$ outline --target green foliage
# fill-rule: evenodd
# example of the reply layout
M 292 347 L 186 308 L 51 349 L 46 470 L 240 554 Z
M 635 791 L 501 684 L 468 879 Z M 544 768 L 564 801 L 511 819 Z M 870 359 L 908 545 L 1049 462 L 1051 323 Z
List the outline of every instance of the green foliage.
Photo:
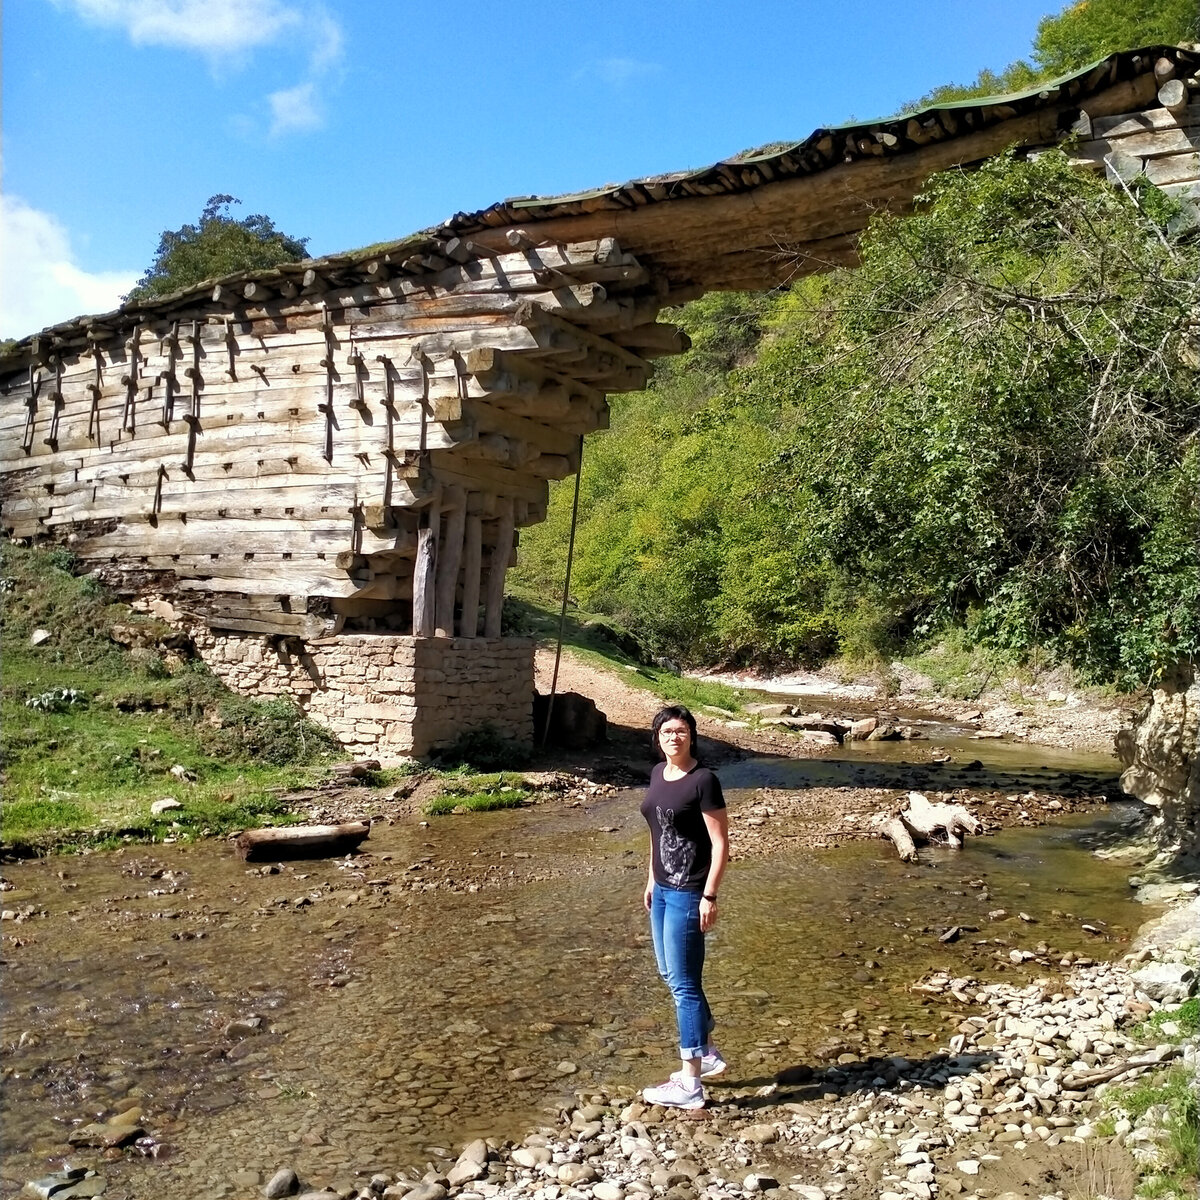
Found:
M 449 792 L 436 797 L 425 806 L 426 815 L 446 815 L 462 812 L 478 812 L 521 807 L 528 803 L 528 791 L 510 788 L 466 792 Z
M 1200 1097 L 1197 1093 L 1192 1070 L 1181 1064 L 1132 1084 L 1110 1088 L 1103 1098 L 1110 1113 L 1097 1126 L 1098 1133 L 1112 1124 L 1113 1115 L 1123 1113 L 1136 1121 L 1154 1109 L 1159 1115 L 1154 1124 L 1163 1130 L 1164 1136 L 1158 1147 L 1156 1162 L 1142 1167 L 1143 1177 L 1136 1194 L 1148 1200 L 1159 1197 L 1195 1195 L 1200 1166 Z
M 1077 0 L 1056 16 L 1044 18 L 1039 24 L 1033 51 L 1035 60 L 1047 75 L 1052 77 L 1070 72 L 1115 52 L 1146 46 L 1190 42 L 1200 38 L 1200 10 L 1194 0 Z
M 201 214 L 198 224 L 186 224 L 177 230 L 163 231 L 153 262 L 125 299 L 145 299 L 168 294 L 213 278 L 241 271 L 266 269 L 305 258 L 308 238 L 294 238 L 277 229 L 271 219 L 256 213 L 236 221 L 230 214 L 230 206 L 242 202 L 231 195 L 219 194 L 210 197 Z
M 1166 1041 L 1177 1043 L 1200 1035 L 1200 997 L 1193 997 L 1174 1009 L 1159 1009 L 1138 1029 L 1139 1041 Z M 1173 1031 L 1169 1032 L 1163 1026 L 1170 1026 Z
M 1115 52 L 1150 46 L 1193 42 L 1200 38 L 1200 13 L 1195 0 L 1075 0 L 1056 15 L 1046 16 L 1039 24 L 1032 48 L 1032 63 L 1020 59 L 999 72 L 984 69 L 971 84 L 949 84 L 936 88 L 908 107 L 915 109 L 962 100 L 994 96 L 1028 90 L 1048 80 L 1074 72 Z
M 913 217 L 876 219 L 863 238 L 861 268 L 805 280 L 780 297 L 726 297 L 722 305 L 689 306 L 677 314 L 696 344 L 644 393 L 615 401 L 611 431 L 589 441 L 584 458 L 573 599 L 630 630 L 649 654 L 695 665 L 715 662 L 816 663 L 837 652 L 865 659 L 920 649 L 936 631 L 963 630 L 958 653 L 1010 669 L 1041 645 L 1094 681 L 1145 684 L 1179 657 L 1200 654 L 1200 456 L 1193 434 L 1200 419 L 1199 351 L 1190 322 L 1200 298 L 1200 245 L 1173 232 L 1175 206 L 1156 189 L 1113 190 L 1051 153 L 1030 162 L 1006 155 L 971 173 L 954 171 L 931 181 Z M 558 593 L 571 494 L 562 486 L 552 496 L 550 520 L 523 538 L 521 574 L 531 592 Z M 739 340 L 749 329 L 760 339 L 756 356 Z
M 327 732 L 307 722 L 291 701 L 254 702 L 232 695 L 199 663 L 184 663 L 171 674 L 161 656 L 146 646 L 129 652 L 109 636 L 114 625 L 137 632 L 150 643 L 172 631 L 117 604 L 93 580 L 72 576 L 73 559 L 61 551 L 5 545 L 0 550 L 4 581 L 3 635 L 5 668 L 0 700 L 5 778 L 3 832 L 6 843 L 39 847 L 100 843 L 113 838 L 188 838 L 287 818 L 277 793 L 307 781 L 303 765 L 325 760 L 337 745 Z M 157 816 L 149 812 L 152 802 L 166 796 L 177 798 L 184 807 Z M 32 648 L 28 637 L 35 627 L 49 630 L 52 639 Z M 188 768 L 196 779 L 183 782 L 170 774 L 176 763 Z

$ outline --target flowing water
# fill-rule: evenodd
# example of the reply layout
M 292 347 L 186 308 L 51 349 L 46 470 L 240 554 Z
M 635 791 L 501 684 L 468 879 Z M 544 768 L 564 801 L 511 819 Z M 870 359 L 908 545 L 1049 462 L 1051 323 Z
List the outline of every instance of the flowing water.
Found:
M 597 1084 L 656 1083 L 672 1065 L 673 1032 L 666 992 L 655 976 L 640 900 L 645 850 L 636 794 L 626 793 L 570 810 L 549 802 L 535 808 L 376 828 L 359 859 L 287 865 L 269 876 L 234 859 L 225 846 L 150 847 L 6 867 L 5 908 L 29 916 L 5 923 L 3 1046 L 3 1195 L 64 1161 L 97 1166 L 109 1178 L 109 1197 L 254 1195 L 235 1171 L 269 1172 L 286 1163 L 316 1182 L 348 1181 L 358 1172 L 425 1163 L 478 1134 L 516 1135 L 575 1091 Z M 1008 948 L 1115 955 L 1146 914 L 1131 899 L 1124 870 L 1090 852 L 1135 819 L 1133 806 L 1113 805 L 1087 816 L 972 840 L 962 852 L 931 851 L 918 866 L 902 865 L 886 842 L 859 842 L 819 854 L 792 852 L 735 864 L 722 891 L 722 921 L 711 938 L 706 980 L 722 1046 L 742 1084 L 841 1052 L 918 1054 L 943 1042 L 958 1017 L 908 986 L 930 970 L 1023 977 L 1046 968 L 1008 966 Z M 131 1152 L 67 1151 L 70 1128 L 136 1106 L 149 1135 Z M 732 807 L 759 785 L 793 786 L 813 762 L 755 758 L 723 769 Z M 447 862 L 471 867 L 480 889 L 400 889 L 397 880 Z M 1053 771 L 1109 774 L 1110 765 L 1095 760 L 1043 763 Z M 837 769 L 900 767 L 888 750 Z M 1030 749 L 986 769 L 1030 771 Z M 977 927 L 947 946 L 937 936 L 950 925 Z M 989 921 L 988 912 L 1002 908 L 1038 922 Z

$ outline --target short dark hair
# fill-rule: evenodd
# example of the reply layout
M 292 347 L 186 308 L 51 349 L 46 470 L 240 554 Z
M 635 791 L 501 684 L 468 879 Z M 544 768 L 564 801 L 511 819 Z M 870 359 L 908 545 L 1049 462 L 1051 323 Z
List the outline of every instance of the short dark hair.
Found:
M 659 733 L 662 727 L 667 721 L 676 719 L 684 721 L 689 728 L 691 741 L 690 750 L 693 758 L 697 758 L 698 746 L 698 736 L 696 722 L 692 713 L 684 706 L 674 705 L 663 707 L 653 718 L 651 730 L 652 738 L 652 750 L 656 760 L 665 760 L 665 755 L 662 750 L 659 740 Z

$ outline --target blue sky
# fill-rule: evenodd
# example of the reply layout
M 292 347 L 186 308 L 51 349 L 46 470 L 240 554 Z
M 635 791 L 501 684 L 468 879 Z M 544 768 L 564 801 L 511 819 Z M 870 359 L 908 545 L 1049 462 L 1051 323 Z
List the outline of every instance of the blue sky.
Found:
M 55 321 L 112 307 L 152 258 L 161 231 L 196 219 L 208 196 L 222 191 L 242 198 L 241 214 L 264 212 L 318 255 L 394 238 L 508 196 L 569 191 L 712 162 L 752 145 L 804 136 L 820 125 L 887 114 L 941 83 L 965 80 L 1027 54 L 1039 18 L 1062 7 L 1053 0 L 842 0 L 837 6 L 805 0 L 743 0 L 738 4 L 633 0 L 437 4 L 412 0 L 7 0 L 3 7 L 4 196 L 0 232 L 0 336 L 20 336 Z

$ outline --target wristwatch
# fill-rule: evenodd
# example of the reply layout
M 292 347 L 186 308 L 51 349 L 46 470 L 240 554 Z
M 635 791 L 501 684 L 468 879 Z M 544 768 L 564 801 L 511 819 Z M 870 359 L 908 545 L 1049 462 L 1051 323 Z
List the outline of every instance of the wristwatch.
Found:
M 702 897 L 703 899 L 716 904 L 718 898 L 716 894 L 711 895 L 707 894 L 703 894 Z

